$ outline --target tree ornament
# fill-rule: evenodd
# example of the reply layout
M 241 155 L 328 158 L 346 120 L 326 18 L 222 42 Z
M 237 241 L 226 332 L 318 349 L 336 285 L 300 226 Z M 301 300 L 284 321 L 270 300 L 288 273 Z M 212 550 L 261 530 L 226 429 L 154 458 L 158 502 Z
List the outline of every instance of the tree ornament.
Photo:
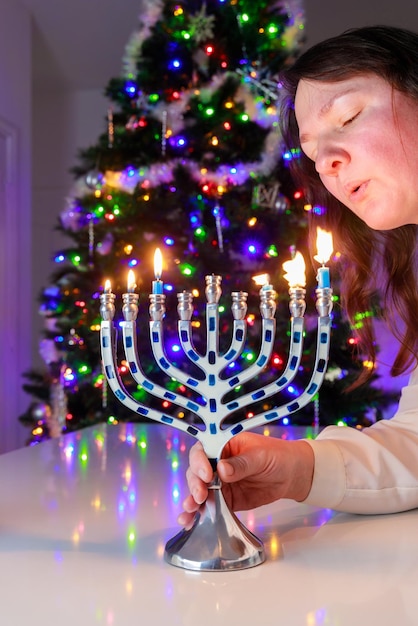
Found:
M 107 256 L 112 250 L 114 241 L 114 237 L 112 233 L 111 232 L 107 232 L 103 238 L 102 241 L 97 243 L 96 249 L 96 253 L 102 256 Z
M 274 207 L 275 210 L 279 213 L 283 213 L 289 208 L 290 204 L 287 198 L 282 194 L 278 193 Z
M 80 208 L 76 202 L 72 199 L 67 199 L 67 205 L 60 214 L 60 218 L 61 224 L 64 229 L 69 230 L 73 232 L 77 232 L 82 226 L 83 220 L 83 216 L 81 212 Z
M 162 156 L 165 156 L 166 152 L 167 130 L 167 122 L 168 114 L 167 109 L 163 111 L 162 119 L 162 123 L 161 142 L 161 148 Z
M 105 178 L 102 172 L 96 169 L 87 173 L 85 180 L 86 184 L 90 189 L 95 190 L 101 190 L 105 184 Z
M 113 115 L 113 111 L 112 107 L 109 107 L 108 110 L 107 114 L 108 138 L 108 147 L 112 149 L 114 142 L 114 126 Z
M 50 414 L 50 407 L 47 403 L 43 402 L 37 402 L 31 404 L 30 409 L 30 413 L 33 419 L 39 424 L 46 424 L 47 419 Z
M 273 78 L 267 77 L 260 78 L 259 73 L 251 66 L 246 66 L 243 68 L 238 68 L 235 70 L 238 75 L 241 76 L 244 82 L 249 85 L 251 92 L 262 97 L 265 102 L 276 102 L 279 98 L 279 85 Z
M 199 12 L 189 18 L 189 31 L 192 38 L 199 44 L 212 38 L 213 38 L 214 34 L 215 16 L 213 15 L 208 16 L 206 13 L 206 3 L 203 4 Z
M 65 393 L 64 382 L 64 374 L 66 366 L 63 362 L 59 363 L 55 363 L 50 369 L 52 380 L 50 391 L 50 404 L 51 406 L 49 415 L 46 417 L 46 421 L 49 431 L 50 436 L 53 438 L 60 436 L 65 425 L 68 410 L 67 407 L 67 397 Z
M 92 217 L 93 216 L 91 216 L 88 223 L 89 244 L 88 245 L 88 261 L 89 267 L 93 267 L 94 265 L 94 221 Z
M 253 196 L 253 203 L 261 207 L 272 208 L 270 209 L 276 208 L 276 204 L 279 192 L 280 185 L 279 181 L 274 183 L 265 183 L 257 185 L 254 189 Z
M 213 210 L 213 214 L 215 218 L 216 227 L 218 240 L 218 246 L 220 251 L 222 252 L 224 251 L 223 240 L 222 222 L 223 214 L 223 208 L 216 204 Z

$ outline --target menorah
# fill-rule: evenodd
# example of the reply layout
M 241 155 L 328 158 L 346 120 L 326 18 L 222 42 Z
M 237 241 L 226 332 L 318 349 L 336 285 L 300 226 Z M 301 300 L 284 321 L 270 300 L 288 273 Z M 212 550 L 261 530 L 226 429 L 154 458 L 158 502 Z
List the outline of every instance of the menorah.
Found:
M 264 544 L 246 528 L 225 502 L 216 469 L 224 447 L 238 433 L 279 420 L 307 405 L 316 395 L 323 381 L 328 361 L 331 322 L 332 298 L 328 269 L 323 267 L 318 272 L 318 287 L 316 291 L 316 305 L 318 320 L 316 352 L 311 377 L 305 389 L 296 397 L 270 409 L 232 423 L 228 419 L 236 412 L 289 389 L 299 369 L 303 346 L 306 289 L 298 285 L 289 287 L 290 335 L 288 360 L 281 374 L 272 381 L 252 391 L 242 393 L 230 401 L 224 400 L 228 394 L 256 377 L 268 367 L 273 351 L 276 327 L 275 318 L 277 293 L 268 282 L 260 289 L 261 341 L 258 355 L 253 364 L 236 371 L 236 364 L 246 345 L 247 325 L 247 292 L 232 292 L 233 329 L 229 347 L 221 354 L 219 350 L 219 302 L 221 294 L 221 276 L 206 275 L 206 353 L 201 355 L 194 346 L 192 332 L 193 295 L 186 291 L 178 294 L 178 335 L 183 352 L 197 370 L 200 376 L 191 375 L 171 362 L 164 347 L 163 322 L 166 311 L 166 298 L 159 272 L 153 282 L 149 308 L 150 317 L 149 334 L 154 359 L 163 372 L 192 392 L 192 398 L 170 390 L 147 377 L 140 362 L 136 331 L 139 297 L 131 280 L 127 293 L 122 295 L 122 312 L 124 320 L 120 322 L 125 355 L 131 375 L 138 386 L 153 396 L 182 409 L 195 419 L 187 420 L 147 406 L 130 395 L 123 383 L 117 367 L 117 330 L 114 322 L 116 297 L 108 282 L 100 298 L 102 363 L 107 381 L 117 399 L 136 414 L 185 432 L 201 442 L 214 471 L 214 478 L 209 488 L 209 496 L 196 515 L 192 528 L 183 529 L 165 545 L 165 560 L 172 564 L 187 569 L 206 571 L 243 569 L 257 565 L 265 560 Z

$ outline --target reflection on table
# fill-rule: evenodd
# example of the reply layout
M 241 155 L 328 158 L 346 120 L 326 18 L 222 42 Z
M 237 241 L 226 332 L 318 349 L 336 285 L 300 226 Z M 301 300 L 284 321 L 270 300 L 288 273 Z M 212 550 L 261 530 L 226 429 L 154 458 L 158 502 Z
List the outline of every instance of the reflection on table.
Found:
M 418 511 L 386 516 L 350 516 L 283 501 L 239 515 L 248 528 L 264 541 L 268 560 L 258 567 L 234 572 L 191 572 L 168 565 L 162 558 L 166 541 L 180 530 L 176 521 L 186 492 L 185 479 L 189 446 L 194 442 L 185 435 L 157 424 L 124 425 L 94 427 L 48 442 L 1 456 L 0 609 L 5 626 L 70 625 L 153 625 L 209 626 L 218 625 L 355 626 L 371 623 L 381 626 L 402 626 L 417 624 L 418 597 L 415 590 L 418 577 Z M 271 436 L 295 438 L 312 434 L 305 430 L 271 427 Z

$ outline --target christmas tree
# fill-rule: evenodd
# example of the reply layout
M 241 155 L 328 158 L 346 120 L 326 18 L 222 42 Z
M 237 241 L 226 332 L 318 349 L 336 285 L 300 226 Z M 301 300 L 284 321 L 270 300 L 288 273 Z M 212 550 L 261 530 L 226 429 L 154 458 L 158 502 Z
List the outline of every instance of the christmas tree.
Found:
M 220 304 L 226 308 L 230 291 L 248 291 L 248 344 L 240 360 L 249 363 L 256 357 L 260 337 L 258 276 L 267 275 L 277 291 L 277 337 L 272 366 L 277 376 L 287 359 L 289 324 L 287 285 L 283 278 L 282 264 L 297 249 L 307 256 L 307 211 L 322 208 L 306 206 L 302 192 L 292 184 L 287 163 L 299 155 L 283 151 L 277 118 L 280 93 L 279 72 L 297 55 L 303 39 L 303 10 L 298 2 L 235 0 L 144 1 L 138 28 L 126 47 L 121 77 L 111 79 L 105 91 L 110 105 L 102 134 L 95 145 L 81 152 L 76 168 L 74 189 L 57 225 L 73 244 L 55 254 L 56 269 L 41 296 L 41 312 L 45 319 L 45 335 L 40 344 L 47 371 L 26 373 L 26 389 L 34 398 L 21 421 L 32 429 L 30 443 L 99 422 L 136 419 L 107 392 L 101 368 L 98 331 L 100 326 L 99 297 L 106 279 L 111 279 L 114 293 L 125 292 L 128 269 L 133 269 L 141 296 L 139 329 L 148 329 L 147 297 L 153 278 L 153 255 L 156 248 L 162 249 L 164 281 L 168 312 L 165 323 L 168 355 L 178 367 L 183 367 L 176 339 L 176 292 L 189 291 L 195 294 L 193 322 L 198 349 L 204 313 L 204 275 L 221 274 L 225 293 Z M 342 398 L 341 393 L 365 364 L 354 358 L 352 330 L 341 318 L 336 297 L 333 344 L 328 377 L 320 393 L 321 423 L 334 423 L 341 419 L 351 424 L 363 421 L 365 407 L 392 400 L 369 385 Z M 309 376 L 315 348 L 314 330 L 308 332 L 298 385 L 303 387 Z M 152 378 L 161 376 L 150 354 L 145 348 L 140 352 L 145 371 Z M 292 417 L 293 423 L 310 424 L 317 416 L 312 405 Z M 314 270 L 308 268 L 307 293 L 313 319 L 316 314 L 311 297 L 315 288 Z M 231 330 L 231 317 L 228 310 L 222 318 L 222 340 Z M 134 388 L 128 375 L 125 382 L 133 395 L 143 402 L 147 392 Z M 172 389 L 179 387 L 176 381 L 164 381 Z

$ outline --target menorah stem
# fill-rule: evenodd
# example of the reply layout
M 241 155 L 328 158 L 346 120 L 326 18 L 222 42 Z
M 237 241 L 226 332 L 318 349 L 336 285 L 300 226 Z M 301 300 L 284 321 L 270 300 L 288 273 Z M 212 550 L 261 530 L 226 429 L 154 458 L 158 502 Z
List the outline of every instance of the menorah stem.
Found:
M 208 497 L 198 510 L 193 525 L 190 529 L 183 529 L 177 535 L 167 542 L 165 549 L 165 560 L 175 566 L 197 571 L 225 571 L 249 568 L 263 563 L 265 559 L 265 554 L 263 543 L 248 530 L 226 504 L 221 488 L 219 477 L 216 473 L 208 491 Z

